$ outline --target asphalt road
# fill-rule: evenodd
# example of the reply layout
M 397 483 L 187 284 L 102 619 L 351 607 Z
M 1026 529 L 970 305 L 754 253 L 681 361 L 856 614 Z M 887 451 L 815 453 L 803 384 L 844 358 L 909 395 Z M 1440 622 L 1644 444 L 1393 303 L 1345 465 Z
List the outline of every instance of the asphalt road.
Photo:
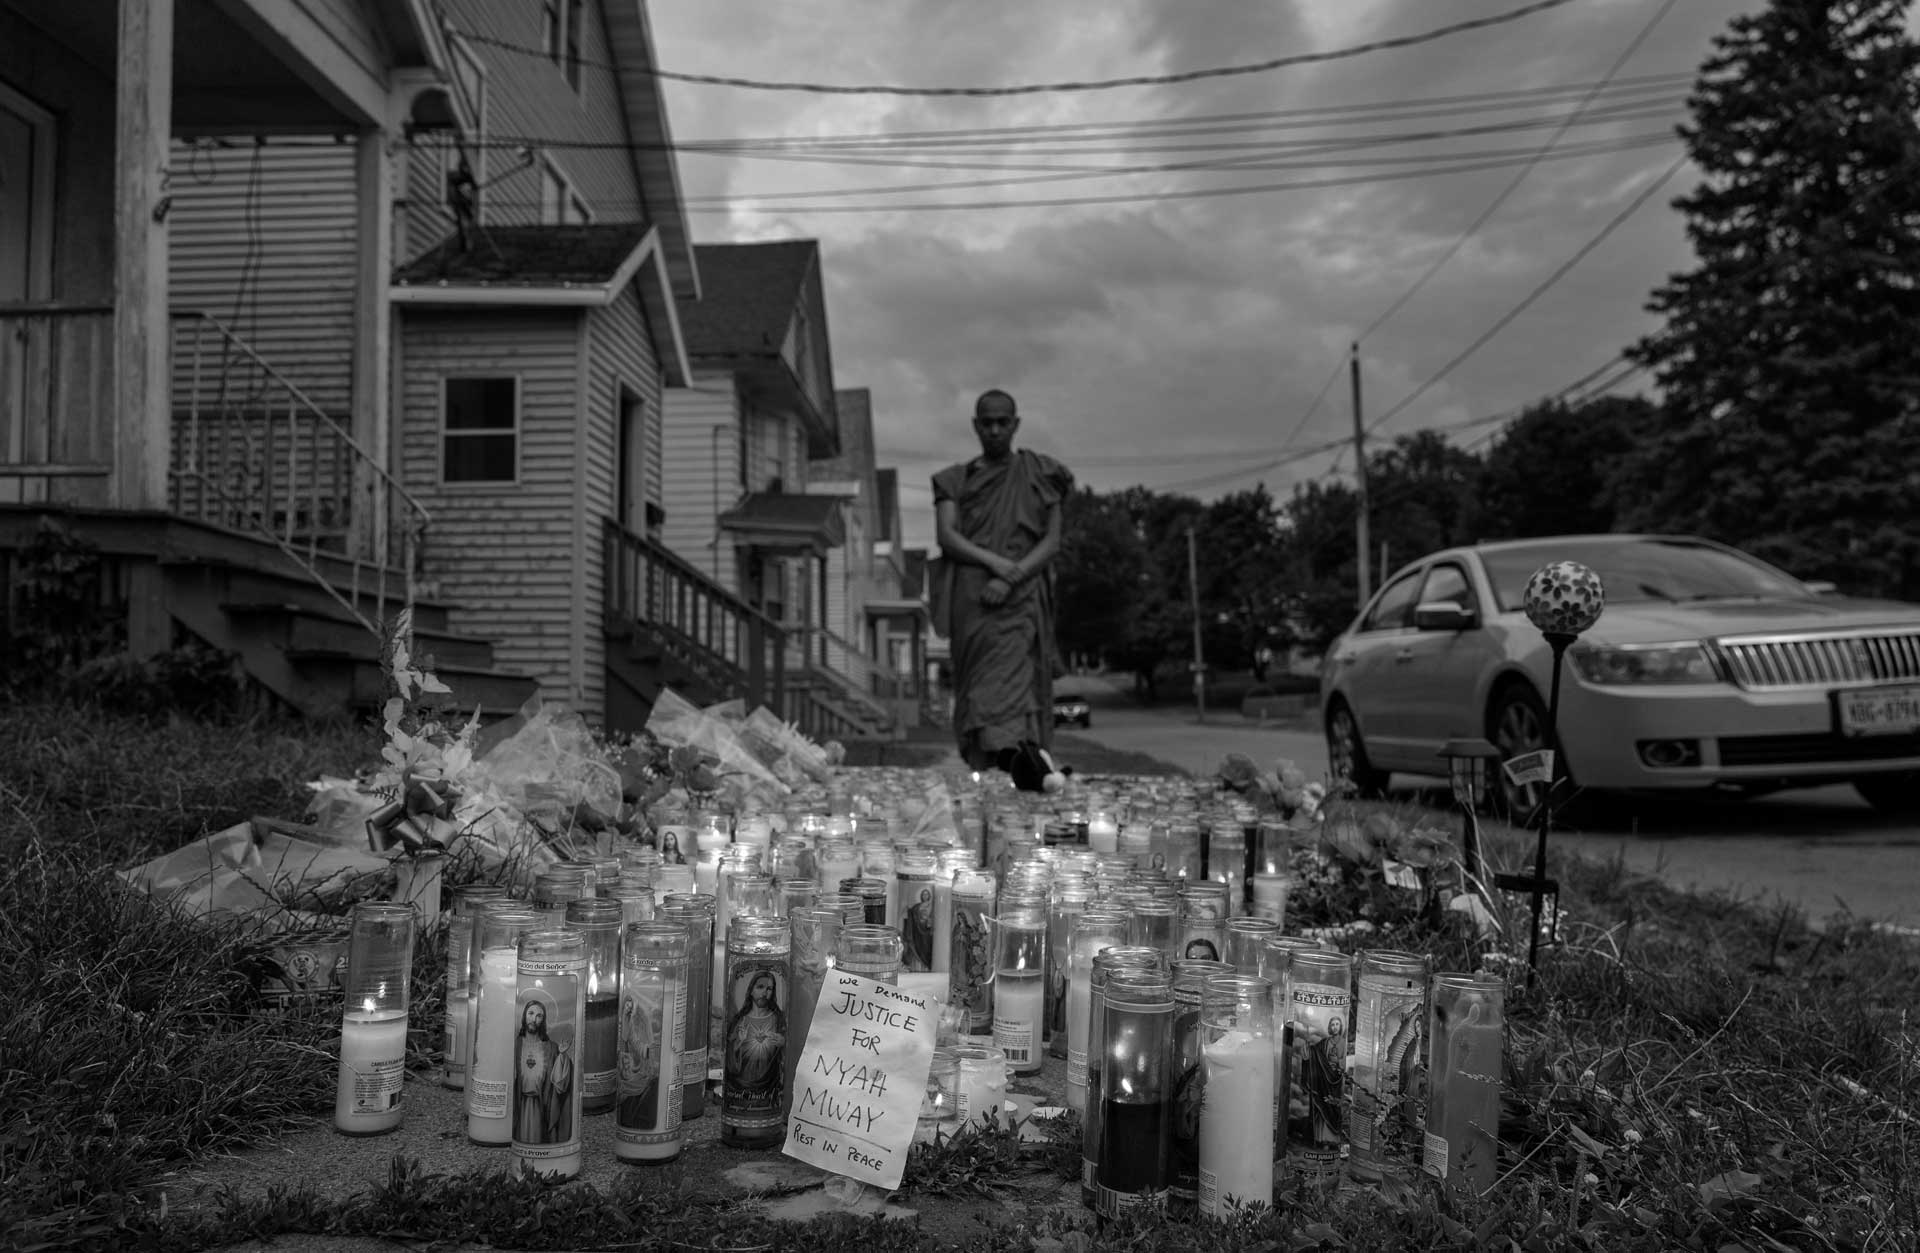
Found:
M 1789 902 L 1820 923 L 1841 911 L 1906 928 L 1920 928 L 1920 822 L 1880 814 L 1860 800 L 1850 787 L 1837 786 L 1786 792 L 1751 800 L 1630 801 L 1620 815 L 1584 831 L 1555 832 L 1553 847 L 1575 849 L 1598 858 L 1622 857 L 1627 867 L 1682 888 L 1720 891 L 1761 903 Z M 1309 718 L 1265 726 L 1231 711 L 1214 711 L 1197 724 L 1192 709 L 1140 709 L 1124 692 L 1095 678 L 1062 681 L 1086 686 L 1093 706 L 1090 731 L 1070 730 L 1109 747 L 1147 753 L 1195 773 L 1211 774 L 1228 752 L 1241 752 L 1264 764 L 1285 756 L 1313 777 L 1326 776 L 1326 746 Z M 1438 782 L 1396 775 L 1394 791 L 1414 792 Z

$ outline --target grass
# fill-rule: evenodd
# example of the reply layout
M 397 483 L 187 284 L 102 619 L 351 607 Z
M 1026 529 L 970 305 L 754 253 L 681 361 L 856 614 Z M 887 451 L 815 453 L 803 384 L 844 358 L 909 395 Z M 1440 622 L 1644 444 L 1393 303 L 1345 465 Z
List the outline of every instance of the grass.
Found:
M 192 1158 L 257 1141 L 330 1110 L 334 1014 L 267 1011 L 255 992 L 266 938 L 250 925 L 187 925 L 123 895 L 109 871 L 258 813 L 298 818 L 311 777 L 350 772 L 372 749 L 365 732 L 270 723 L 149 725 L 62 705 L 14 707 L 0 725 L 0 973 L 10 994 L 0 1006 L 0 1248 L 193 1249 L 292 1232 L 374 1235 L 519 1248 L 686 1247 L 1063 1249 L 1274 1250 L 1346 1249 L 1887 1250 L 1920 1247 L 1920 1024 L 1920 953 L 1911 942 L 1844 920 L 1815 932 L 1797 912 L 1668 891 L 1611 863 L 1555 859 L 1567 915 L 1534 987 L 1512 982 L 1502 1181 L 1487 1198 L 1456 1197 L 1428 1184 L 1303 1198 L 1220 1225 L 1149 1214 L 1101 1226 L 1074 1205 L 1031 1213 L 1004 1204 L 990 1226 L 839 1221 L 783 1230 L 696 1191 L 539 1187 L 496 1175 L 446 1175 L 402 1161 L 381 1189 L 349 1199 L 294 1191 L 228 1202 L 187 1219 L 161 1213 L 154 1181 Z M 1370 883 L 1344 876 L 1297 895 L 1290 907 L 1303 925 L 1368 917 L 1375 929 L 1347 947 L 1408 946 L 1435 953 L 1437 968 L 1473 968 L 1487 952 L 1470 932 L 1391 907 Z M 917 1154 L 902 1199 L 1019 1194 L 1048 1156 L 988 1137 Z M 413 1058 L 427 1065 L 439 1030 L 432 993 L 421 1003 Z M 1518 866 L 1527 850 L 1493 838 L 1494 857 Z M 1141 764 L 1113 762 L 1089 773 L 1125 772 Z

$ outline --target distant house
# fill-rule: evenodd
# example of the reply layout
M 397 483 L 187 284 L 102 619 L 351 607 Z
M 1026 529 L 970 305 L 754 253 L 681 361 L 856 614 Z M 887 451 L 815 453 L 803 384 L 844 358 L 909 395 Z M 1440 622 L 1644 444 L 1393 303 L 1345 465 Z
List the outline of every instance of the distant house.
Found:
M 314 714 L 379 699 L 375 629 L 403 603 L 461 704 L 507 713 L 535 690 L 615 725 L 633 725 L 662 684 L 765 701 L 814 730 L 858 733 L 798 684 L 786 685 L 785 586 L 762 583 L 752 600 L 664 546 L 672 489 L 662 425 L 670 394 L 695 382 L 680 319 L 702 296 L 643 4 L 630 0 L 159 0 L 114 4 L 0 0 L 0 568 L 51 517 L 83 533 L 103 551 L 103 596 L 126 615 L 131 647 L 142 656 L 189 638 L 237 651 L 258 683 Z M 806 383 L 828 391 L 807 435 L 831 449 L 831 396 L 822 325 Z M 804 467 L 806 452 L 751 446 L 749 455 Z

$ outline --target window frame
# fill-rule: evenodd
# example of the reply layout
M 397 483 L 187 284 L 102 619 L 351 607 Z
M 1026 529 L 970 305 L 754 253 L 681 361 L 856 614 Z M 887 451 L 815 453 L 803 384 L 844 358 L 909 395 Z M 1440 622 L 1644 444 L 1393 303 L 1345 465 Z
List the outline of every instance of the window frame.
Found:
M 519 372 L 492 372 L 446 371 L 439 374 L 438 397 L 439 409 L 435 447 L 438 487 L 452 491 L 489 490 L 522 485 L 521 453 L 523 448 L 524 416 L 524 378 Z M 448 398 L 449 385 L 456 381 L 493 381 L 511 379 L 513 386 L 513 424 L 510 429 L 484 428 L 450 430 L 448 426 L 449 407 Z M 511 436 L 513 475 L 510 479 L 448 479 L 447 439 L 498 438 Z
M 1361 617 L 1357 632 L 1370 634 L 1411 629 L 1419 594 L 1423 588 L 1427 569 L 1422 567 L 1401 574 L 1386 584 L 1369 602 Z M 1384 606 L 1388 594 L 1403 584 L 1411 586 L 1414 594 L 1405 604 L 1401 621 L 1375 625 L 1374 619 Z

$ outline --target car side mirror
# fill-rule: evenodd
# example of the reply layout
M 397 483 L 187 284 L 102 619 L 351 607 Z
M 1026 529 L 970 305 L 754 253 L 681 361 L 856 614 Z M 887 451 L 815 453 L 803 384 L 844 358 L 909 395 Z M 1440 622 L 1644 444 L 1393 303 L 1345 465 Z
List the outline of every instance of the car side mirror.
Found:
M 1452 601 L 1438 601 L 1420 603 L 1414 610 L 1414 626 L 1421 631 L 1457 631 L 1467 629 L 1475 624 L 1476 615 L 1470 610 Z

